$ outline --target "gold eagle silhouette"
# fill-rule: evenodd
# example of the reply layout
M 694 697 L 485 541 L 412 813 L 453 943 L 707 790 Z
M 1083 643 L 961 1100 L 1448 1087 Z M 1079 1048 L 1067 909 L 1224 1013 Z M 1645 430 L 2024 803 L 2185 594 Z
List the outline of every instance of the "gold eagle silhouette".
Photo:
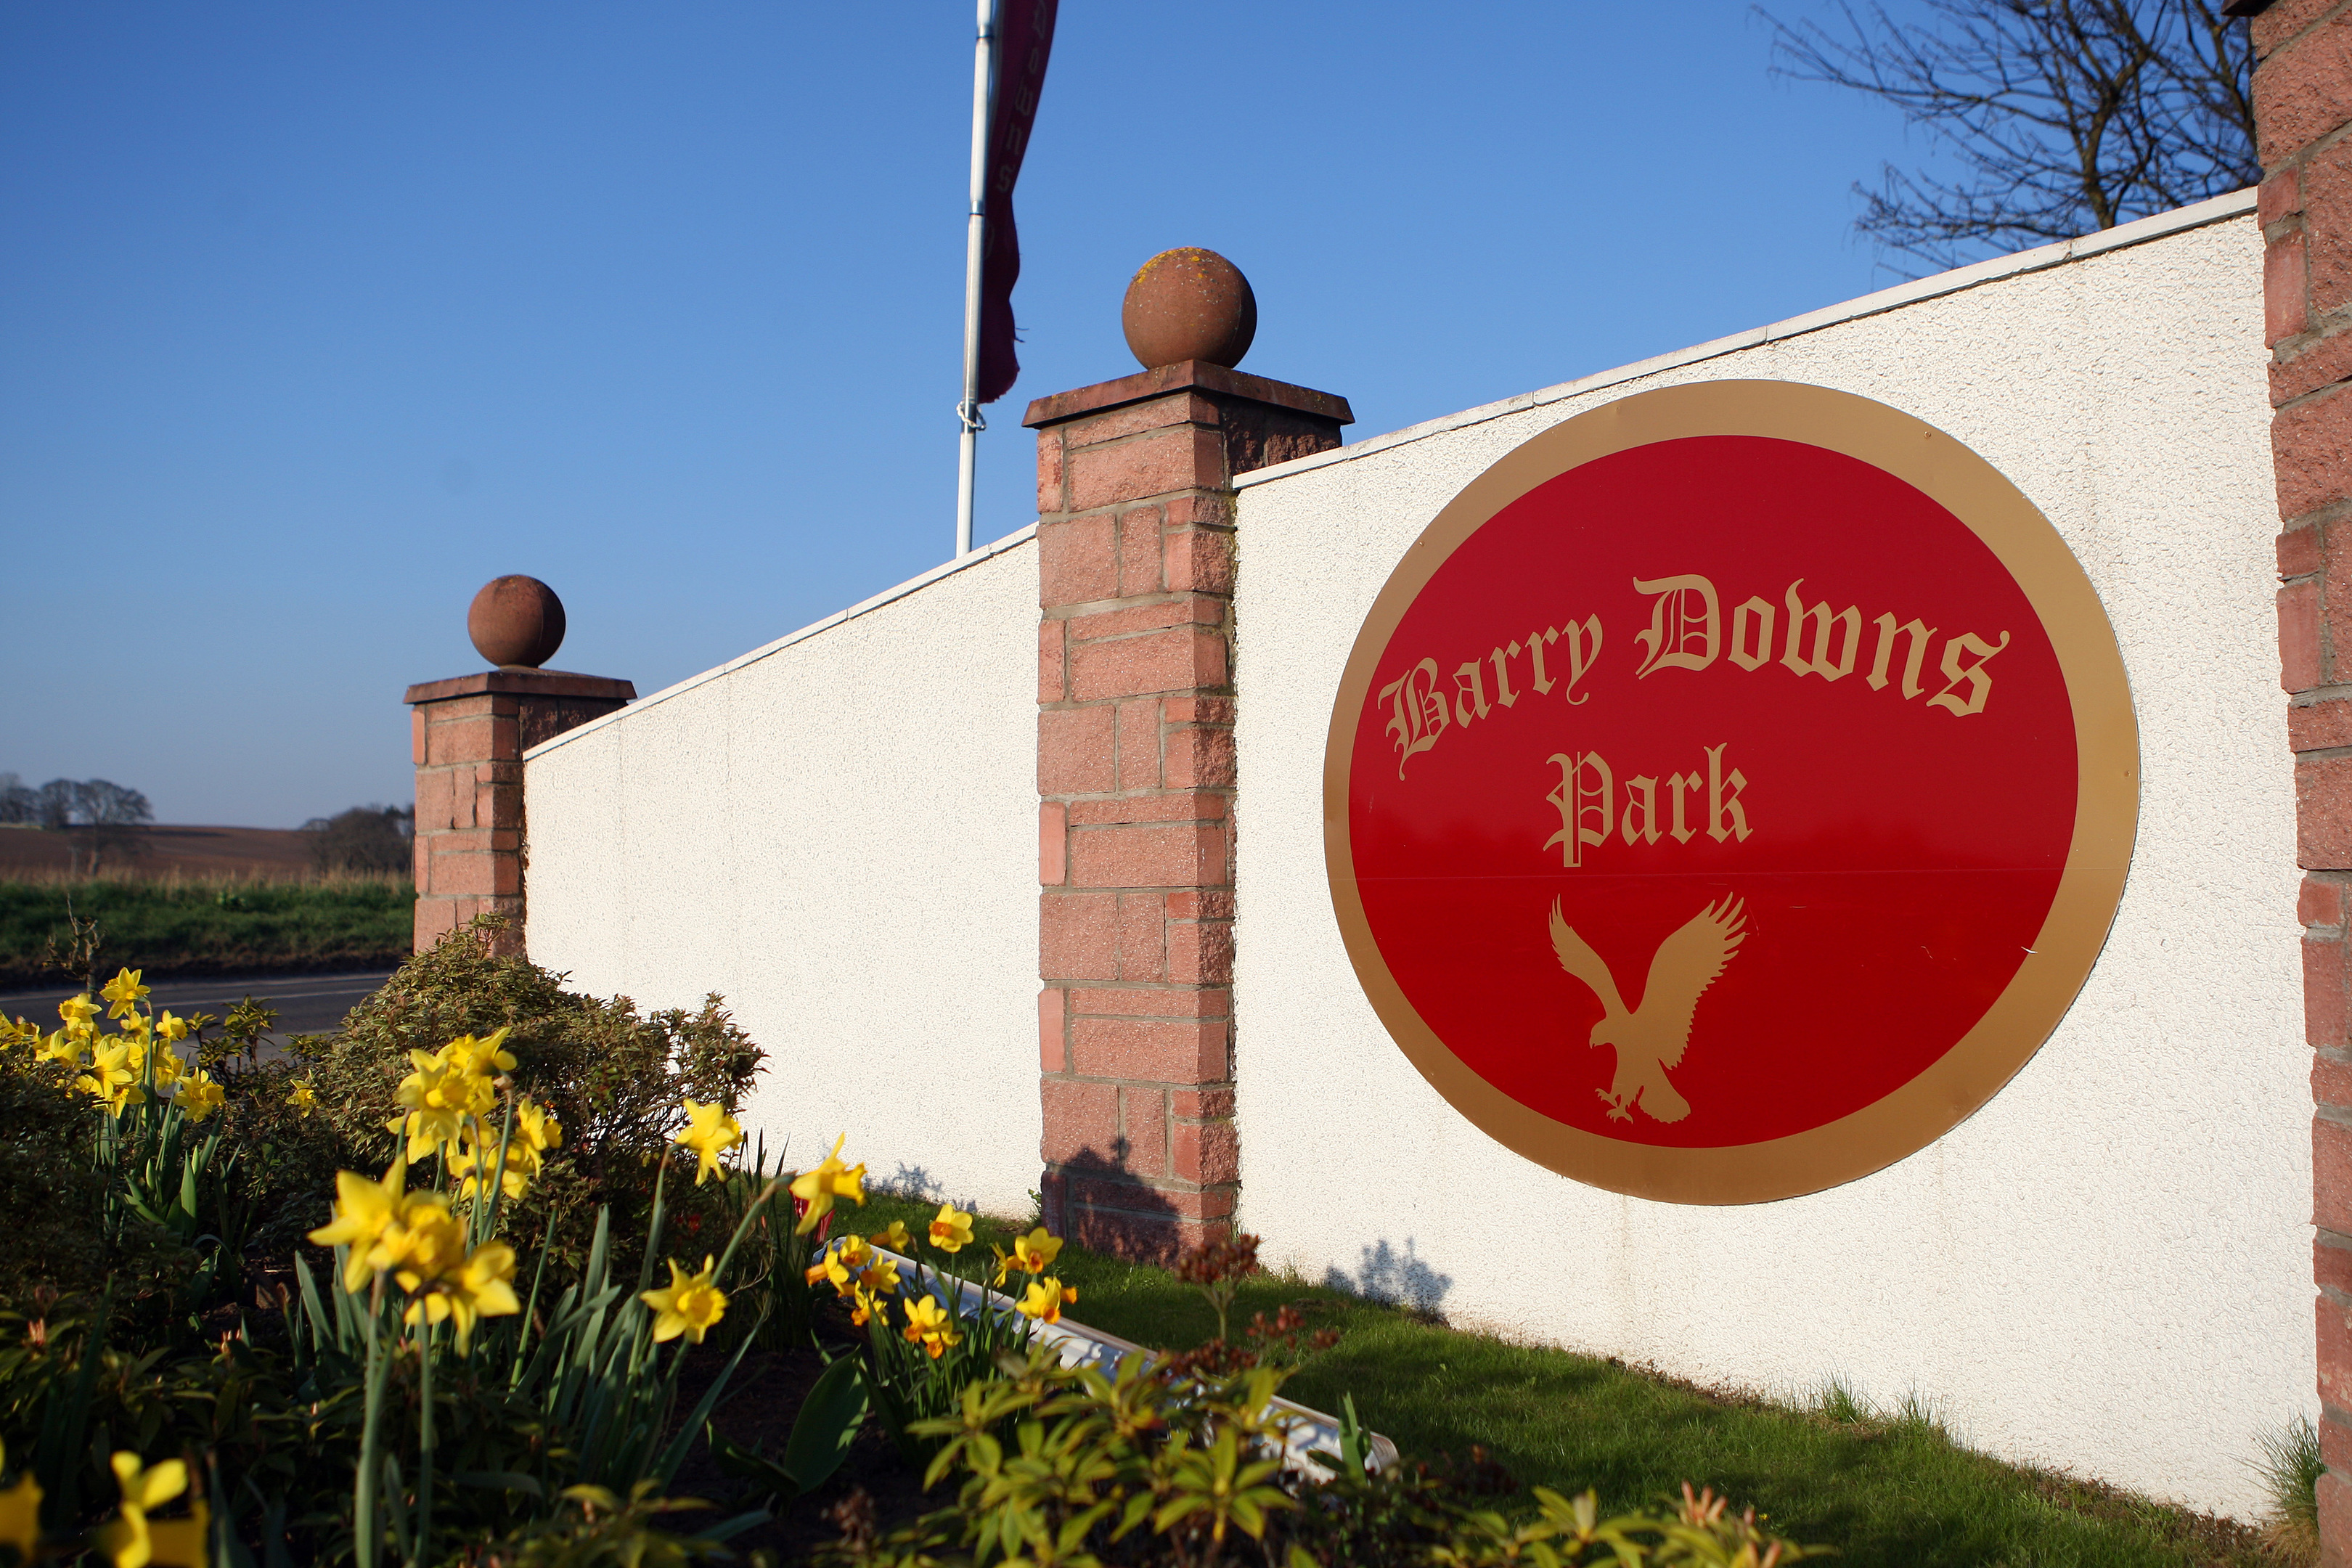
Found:
M 1612 1088 L 1596 1091 L 1608 1105 L 1611 1120 L 1630 1120 L 1633 1105 L 1662 1122 L 1678 1121 L 1692 1109 L 1665 1076 L 1683 1060 L 1698 998 L 1725 968 L 1744 939 L 1744 903 L 1727 894 L 1665 938 L 1652 958 L 1640 1005 L 1630 1012 L 1624 1005 L 1608 965 L 1565 921 L 1557 898 L 1551 909 L 1549 927 L 1553 948 L 1563 969 L 1591 989 L 1604 1008 L 1604 1017 L 1592 1026 L 1589 1046 L 1612 1045 L 1617 1057 Z

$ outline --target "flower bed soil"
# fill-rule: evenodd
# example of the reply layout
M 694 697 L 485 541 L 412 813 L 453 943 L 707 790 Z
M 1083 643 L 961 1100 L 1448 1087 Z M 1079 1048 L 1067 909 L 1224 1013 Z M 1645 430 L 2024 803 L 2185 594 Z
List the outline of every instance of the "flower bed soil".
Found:
M 841 1467 L 824 1485 L 779 1509 L 777 1517 L 727 1542 L 740 1561 L 757 1550 L 769 1550 L 783 1563 L 805 1563 L 816 1547 L 837 1540 L 841 1531 L 831 1511 L 860 1491 L 871 1500 L 878 1524 L 886 1531 L 942 1505 L 944 1498 L 925 1496 L 919 1471 L 905 1463 L 881 1421 L 869 1417 Z M 713 1416 L 713 1424 L 730 1441 L 779 1459 L 803 1403 L 825 1363 L 814 1349 L 781 1352 L 754 1351 L 745 1356 Z M 706 1443 L 698 1441 L 669 1489 L 673 1496 L 705 1499 L 715 1505 L 710 1510 L 669 1516 L 665 1528 L 688 1534 L 761 1504 L 754 1490 L 718 1469 Z M 689 1415 L 733 1352 L 712 1343 L 690 1354 L 681 1375 L 677 1408 Z M 832 1356 L 862 1355 L 865 1338 L 823 1303 L 817 1334 Z

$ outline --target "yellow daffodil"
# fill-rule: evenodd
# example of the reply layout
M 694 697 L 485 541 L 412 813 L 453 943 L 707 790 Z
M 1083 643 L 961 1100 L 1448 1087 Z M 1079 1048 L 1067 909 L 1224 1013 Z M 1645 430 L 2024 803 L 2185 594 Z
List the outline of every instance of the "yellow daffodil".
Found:
M 1017 1308 L 1022 1313 L 1043 1323 L 1059 1322 L 1063 1305 L 1075 1303 L 1077 1299 L 1076 1289 L 1063 1285 L 1058 1279 L 1048 1277 L 1032 1280 Z
M 101 996 L 110 1004 L 107 1016 L 117 1018 L 136 1016 L 136 1001 L 148 995 L 151 989 L 141 983 L 141 972 L 124 968 L 120 970 L 118 975 L 101 989 Z
M 719 1171 L 719 1155 L 743 1142 L 744 1135 L 739 1124 L 719 1103 L 700 1104 L 688 1098 L 682 1102 L 689 1121 L 674 1135 L 674 1142 L 698 1153 L 698 1160 L 696 1184 L 699 1185 Z
M 131 1063 L 131 1047 L 125 1042 L 95 1050 L 89 1072 L 77 1080 L 75 1087 L 106 1104 L 110 1113 L 119 1116 L 127 1105 L 142 1103 L 146 1095 L 138 1083 L 139 1073 Z
M 156 1031 L 167 1041 L 176 1042 L 187 1037 L 190 1032 L 188 1022 L 166 1009 L 155 1023 Z
M 509 1199 L 520 1200 L 543 1169 L 543 1152 L 561 1144 L 562 1128 L 556 1119 L 526 1097 L 518 1101 L 511 1124 L 503 1133 L 506 1158 L 500 1187 Z M 471 1123 L 467 1136 L 481 1139 L 480 1144 L 459 1143 L 444 1151 L 453 1174 L 464 1177 L 459 1195 L 471 1199 L 484 1184 L 480 1174 L 490 1162 L 484 1155 L 490 1138 L 487 1122 Z
M 37 1552 L 41 1530 L 38 1515 L 44 1492 L 29 1468 L 26 1469 L 14 1487 L 0 1491 L 0 1546 L 15 1546 L 21 1564 L 31 1564 Z M 0 1446 L 0 1468 L 5 1468 L 5 1447 Z
M 58 1015 L 68 1026 L 78 1028 L 88 1027 L 100 1010 L 86 993 L 59 1003 Z
M 339 1172 L 336 1178 L 338 1196 L 331 1224 L 308 1233 L 310 1241 L 323 1247 L 343 1246 L 348 1249 L 342 1284 L 347 1292 L 358 1293 L 377 1268 L 390 1266 L 374 1260 L 375 1253 L 388 1232 L 400 1226 L 403 1215 L 406 1159 L 399 1155 L 380 1183 L 351 1172 Z
M 936 1296 L 926 1296 L 908 1305 L 908 1321 L 902 1332 L 908 1342 L 921 1344 L 932 1359 L 939 1359 L 948 1348 L 961 1342 L 961 1335 L 954 1325 L 954 1320 Z
M 428 1291 L 413 1301 L 404 1315 L 404 1321 L 414 1327 L 421 1317 L 436 1326 L 446 1319 L 456 1321 L 456 1349 L 461 1357 L 470 1354 L 470 1335 L 478 1318 L 516 1314 L 521 1307 L 512 1287 L 516 1258 L 511 1246 L 493 1241 L 475 1249 L 459 1268 L 444 1275 Z
M 306 1119 L 320 1109 L 320 1103 L 313 1086 L 308 1079 L 292 1081 L 287 1103 L 297 1110 L 299 1117 Z
M 857 1204 L 865 1203 L 863 1185 L 866 1168 L 862 1163 L 855 1167 L 846 1167 L 837 1159 L 846 1136 L 837 1137 L 833 1150 L 816 1168 L 798 1175 L 789 1187 L 793 1196 L 806 1205 L 795 1229 L 799 1235 L 812 1231 L 831 1209 L 836 1197 L 846 1197 Z
M 195 1500 L 189 1520 L 151 1522 L 147 1513 L 181 1495 L 188 1485 L 184 1461 L 173 1458 L 152 1468 L 143 1467 L 135 1452 L 115 1452 L 110 1461 L 121 1489 L 120 1517 L 97 1532 L 98 1545 L 110 1555 L 116 1568 L 204 1568 L 209 1513 L 202 1499 Z
M 701 1343 L 707 1331 L 722 1319 L 729 1298 L 714 1284 L 714 1260 L 707 1255 L 703 1271 L 688 1277 L 673 1259 L 668 1262 L 672 1282 L 667 1289 L 644 1291 L 639 1299 L 656 1312 L 653 1338 L 658 1343 L 685 1334 L 693 1343 Z
M 530 1179 L 537 1174 L 541 1163 L 537 1152 L 519 1137 L 510 1137 L 507 1143 L 505 1166 L 499 1181 L 506 1198 L 518 1201 L 525 1195 Z M 451 1173 L 463 1178 L 459 1196 L 470 1199 L 487 1185 L 480 1174 L 491 1163 L 477 1146 L 460 1143 L 445 1152 Z
M 180 1090 L 174 1101 L 193 1122 L 202 1123 L 225 1102 L 225 1089 L 200 1069 Z
M 397 1230 L 388 1230 L 373 1250 L 379 1257 L 377 1267 L 392 1267 L 395 1281 L 411 1295 L 461 1270 L 467 1258 L 465 1226 L 450 1213 L 445 1194 L 426 1193 L 409 1195 L 404 1202 Z
M 806 1271 L 807 1282 L 813 1285 L 822 1279 L 829 1281 L 840 1294 L 846 1295 L 854 1278 L 873 1262 L 873 1255 L 866 1243 L 855 1237 L 847 1237 L 837 1241 L 821 1255 L 818 1261 Z
M 1010 1255 L 997 1249 L 995 1280 L 1000 1286 L 1014 1271 L 1034 1275 L 1043 1274 L 1052 1266 L 1062 1246 L 1062 1240 L 1052 1236 L 1041 1226 L 1024 1237 L 1016 1237 Z
M 488 1077 L 497 1072 L 512 1071 L 517 1065 L 517 1058 L 503 1047 L 510 1028 L 503 1026 L 479 1040 L 468 1034 L 453 1040 L 438 1053 L 438 1058 L 444 1065 L 462 1067 L 468 1074 Z
M 396 1102 L 408 1110 L 398 1127 L 407 1139 L 407 1156 L 417 1161 L 437 1148 L 459 1140 L 467 1119 L 488 1109 L 495 1101 L 495 1091 L 488 1079 L 470 1070 L 467 1061 L 451 1061 L 416 1049 L 409 1054 L 415 1070 L 402 1080 L 395 1093 Z
M 879 1295 L 896 1295 L 900 1289 L 899 1266 L 894 1258 L 877 1258 L 861 1273 L 861 1280 L 871 1290 Z
M 873 1234 L 870 1239 L 874 1245 L 903 1253 L 910 1244 L 911 1235 L 903 1221 L 895 1219 L 883 1230 Z
M 557 1118 L 545 1110 L 527 1096 L 517 1104 L 513 1131 L 514 1138 L 537 1154 L 560 1146 L 562 1139 L 562 1128 Z M 539 1163 L 534 1159 L 532 1169 L 535 1174 Z
M 864 1327 L 880 1309 L 879 1299 L 862 1285 L 853 1287 L 850 1296 L 853 1305 L 850 1316 L 852 1326 Z
M 68 1066 L 79 1066 L 85 1053 L 81 1042 L 62 1027 L 42 1038 L 37 1048 L 37 1055 L 43 1059 Z
M 1041 1226 L 1014 1241 L 1013 1256 L 1017 1264 L 1024 1272 L 1034 1274 L 1043 1273 L 1054 1264 L 1063 1245 L 1062 1239 L 1052 1236 Z
M 185 1062 L 177 1053 L 164 1047 L 143 1042 L 133 1048 L 132 1060 L 153 1088 L 168 1095 L 188 1075 Z
M 971 1214 L 955 1209 L 952 1205 L 943 1204 L 928 1227 L 928 1237 L 931 1245 L 940 1250 L 953 1255 L 972 1241 Z

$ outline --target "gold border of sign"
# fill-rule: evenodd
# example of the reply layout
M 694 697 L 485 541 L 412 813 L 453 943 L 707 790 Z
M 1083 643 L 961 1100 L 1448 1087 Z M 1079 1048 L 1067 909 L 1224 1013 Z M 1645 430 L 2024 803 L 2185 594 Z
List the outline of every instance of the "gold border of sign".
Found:
M 2138 786 L 2137 729 L 2121 652 L 2099 598 L 2070 550 L 2033 504 L 1990 464 L 1950 436 L 1890 406 L 1853 395 L 1794 382 L 1719 381 L 1640 393 L 1582 413 L 1529 439 L 1488 468 L 1445 507 L 1409 549 L 1370 609 L 1344 670 L 1326 744 L 1324 810 L 1327 862 L 1338 921 L 1359 979 L 1375 1011 L 1412 1063 L 1458 1111 L 1506 1146 L 1562 1174 L 1625 1194 L 1694 1205 L 1761 1202 L 1803 1194 L 1863 1177 L 1927 1146 L 1975 1111 L 2025 1065 L 2072 1005 L 2103 946 L 2124 888 L 2136 832 Z M 1841 452 L 1898 477 L 1952 511 L 1992 551 L 2027 595 L 2056 653 L 2071 700 L 2079 751 L 2077 821 L 2063 875 L 2042 931 L 2011 983 L 1975 1027 L 1932 1066 L 1885 1097 L 1832 1123 L 1776 1140 L 1720 1149 L 1655 1147 L 1608 1139 L 1553 1120 L 1516 1101 L 1465 1066 L 1423 1022 L 1391 973 L 1372 936 L 1355 882 L 1348 815 L 1350 753 L 1376 665 L 1406 610 L 1452 552 L 1504 507 L 1551 479 L 1601 457 L 1659 441 L 1712 434 L 1778 437 Z

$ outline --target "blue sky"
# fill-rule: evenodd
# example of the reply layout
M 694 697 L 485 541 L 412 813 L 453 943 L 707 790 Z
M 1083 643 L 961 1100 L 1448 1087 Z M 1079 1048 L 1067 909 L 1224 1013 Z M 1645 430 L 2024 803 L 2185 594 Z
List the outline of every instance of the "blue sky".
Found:
M 473 590 L 507 571 L 542 576 L 564 597 L 572 629 L 554 665 L 664 687 L 936 564 L 951 552 L 971 46 L 969 0 L 873 5 L 38 5 L 0 7 L 0 525 L 14 616 L 0 688 L 0 768 L 41 779 L 100 775 L 146 791 L 163 821 L 277 826 L 410 793 L 404 686 L 478 668 L 462 626 Z M 1893 279 L 1853 234 L 1851 181 L 1919 152 L 1884 105 L 1769 77 L 1769 31 L 1737 3 L 1641 7 L 1572 0 L 1462 6 L 1198 0 L 1181 7 L 1067 0 L 1020 199 L 1024 374 L 983 438 L 979 534 L 996 538 L 1034 516 L 1027 399 L 1131 372 L 1117 318 L 1127 277 L 1160 248 L 1208 245 L 1252 278 L 1262 322 L 1245 369 L 1348 395 L 1363 437 L 1837 301 Z

